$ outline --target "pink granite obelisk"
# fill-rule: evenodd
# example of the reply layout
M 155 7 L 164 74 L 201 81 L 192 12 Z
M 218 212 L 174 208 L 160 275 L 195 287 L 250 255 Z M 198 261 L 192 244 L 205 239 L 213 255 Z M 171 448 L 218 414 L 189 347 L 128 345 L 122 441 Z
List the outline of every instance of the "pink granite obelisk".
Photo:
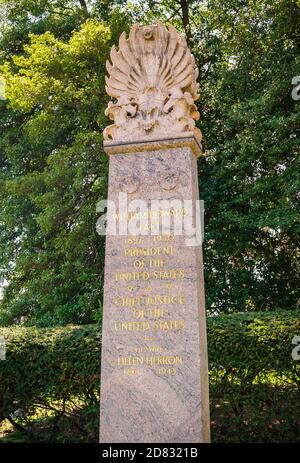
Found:
M 198 98 L 197 68 L 185 41 L 171 25 L 168 29 L 159 22 L 152 26 L 133 26 L 127 40 L 123 33 L 120 38 L 119 50 L 112 49 L 108 70 L 107 92 L 114 99 L 108 104 L 107 115 L 115 122 L 104 130 L 104 149 L 110 157 L 109 169 L 108 216 L 115 226 L 114 233 L 107 232 L 106 247 L 101 374 L 100 419 L 100 443 L 193 443 L 210 442 L 206 327 L 202 252 L 201 245 L 193 243 L 182 224 L 196 224 L 198 192 L 197 158 L 201 153 L 201 134 L 194 121 L 199 117 L 194 101 Z M 160 203 L 159 209 L 152 208 L 154 204 Z

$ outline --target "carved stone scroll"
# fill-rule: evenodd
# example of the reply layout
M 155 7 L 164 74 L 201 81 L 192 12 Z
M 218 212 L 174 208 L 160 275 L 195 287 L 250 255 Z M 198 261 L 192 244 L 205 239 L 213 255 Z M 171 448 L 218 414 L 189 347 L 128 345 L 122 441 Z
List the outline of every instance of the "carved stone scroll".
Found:
M 187 46 L 186 41 L 176 30 L 173 26 L 166 27 L 159 21 L 156 25 L 148 26 L 134 25 L 131 29 L 128 40 L 123 32 L 119 42 L 119 51 L 113 46 L 111 52 L 111 61 L 106 64 L 109 75 L 106 79 L 106 91 L 113 99 L 109 103 L 105 113 L 114 123 L 104 130 L 104 140 L 123 141 L 129 141 L 174 137 L 183 133 L 192 132 L 197 139 L 201 141 L 201 131 L 195 127 L 195 122 L 200 116 L 194 102 L 199 97 L 197 80 L 198 72 L 194 58 Z

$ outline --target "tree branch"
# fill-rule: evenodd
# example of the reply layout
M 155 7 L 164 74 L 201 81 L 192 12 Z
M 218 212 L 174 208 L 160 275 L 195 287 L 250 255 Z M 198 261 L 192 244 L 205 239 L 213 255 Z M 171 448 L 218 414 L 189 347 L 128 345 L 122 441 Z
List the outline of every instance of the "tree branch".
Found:
M 186 38 L 188 45 L 190 44 L 191 36 L 190 24 L 189 15 L 189 9 L 188 0 L 180 0 L 180 3 L 182 15 L 182 20 L 185 32 Z
M 84 15 L 87 19 L 89 16 L 89 14 L 86 2 L 85 0 L 79 0 L 80 5 L 84 13 Z
M 6 416 L 7 420 L 12 424 L 15 429 L 22 433 L 23 433 L 28 436 L 30 440 L 34 440 L 35 438 L 35 436 L 33 432 L 24 427 L 18 423 L 9 415 Z

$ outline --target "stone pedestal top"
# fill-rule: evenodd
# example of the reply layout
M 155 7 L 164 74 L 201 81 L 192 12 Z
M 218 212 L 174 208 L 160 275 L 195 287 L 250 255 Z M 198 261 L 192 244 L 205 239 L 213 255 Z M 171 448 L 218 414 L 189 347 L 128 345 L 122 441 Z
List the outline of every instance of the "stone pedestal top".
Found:
M 202 153 L 202 148 L 201 141 L 195 136 L 193 132 L 185 132 L 175 137 L 173 136 L 169 138 L 150 138 L 133 142 L 119 141 L 104 141 L 104 148 L 105 152 L 109 155 L 118 154 L 125 154 L 149 151 L 163 150 L 168 149 L 175 148 L 190 147 L 195 156 L 199 158 Z

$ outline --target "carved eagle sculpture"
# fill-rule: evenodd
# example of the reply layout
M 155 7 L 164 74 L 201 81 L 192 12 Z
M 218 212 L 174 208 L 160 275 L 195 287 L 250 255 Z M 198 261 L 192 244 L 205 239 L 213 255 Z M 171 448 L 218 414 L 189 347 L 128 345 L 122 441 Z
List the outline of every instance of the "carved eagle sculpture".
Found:
M 128 40 L 124 32 L 120 36 L 118 52 L 114 46 L 111 50 L 111 64 L 108 60 L 106 65 L 109 75 L 106 79 L 106 91 L 115 100 L 109 102 L 105 114 L 115 122 L 104 130 L 104 140 L 125 141 L 161 138 L 184 132 L 193 132 L 197 138 L 201 140 L 201 131 L 195 127 L 195 121 L 200 117 L 194 102 L 199 97 L 197 80 L 198 72 L 194 58 L 187 47 L 186 40 L 178 34 L 173 26 L 165 27 L 161 22 L 151 26 L 144 26 L 134 25 L 131 29 Z

